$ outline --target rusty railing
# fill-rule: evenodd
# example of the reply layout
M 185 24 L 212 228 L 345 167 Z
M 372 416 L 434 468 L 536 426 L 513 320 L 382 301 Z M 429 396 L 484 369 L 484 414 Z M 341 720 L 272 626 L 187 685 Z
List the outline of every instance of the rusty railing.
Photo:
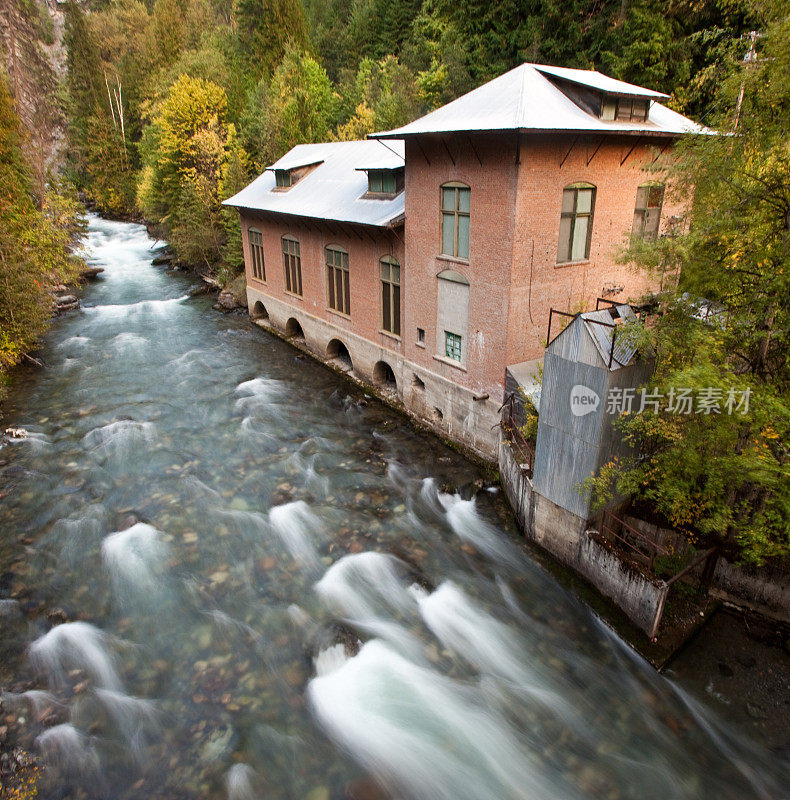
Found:
M 515 394 L 511 394 L 500 410 L 508 408 L 502 419 L 501 426 L 505 437 L 515 451 L 520 468 L 525 472 L 531 475 L 533 470 L 535 454 L 534 445 L 523 435 L 515 418 L 514 412 Z
M 614 538 L 630 553 L 647 560 L 647 568 L 652 571 L 654 562 L 657 555 L 670 555 L 670 551 L 665 547 L 654 541 L 615 515 L 611 511 L 605 510 L 602 515 L 601 532 Z

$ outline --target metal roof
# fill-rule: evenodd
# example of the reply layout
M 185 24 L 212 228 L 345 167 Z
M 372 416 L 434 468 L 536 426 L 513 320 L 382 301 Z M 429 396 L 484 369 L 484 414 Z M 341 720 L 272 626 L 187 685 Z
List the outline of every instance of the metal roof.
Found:
M 648 121 L 605 121 L 587 112 L 573 101 L 550 79 L 549 74 L 590 88 L 619 94 L 644 96 L 650 98 L 666 96 L 633 85 L 612 79 L 593 71 L 558 68 L 525 63 L 417 120 L 394 130 L 372 134 L 372 138 L 388 139 L 428 133 L 510 130 L 541 132 L 563 131 L 649 135 L 675 135 L 710 132 L 708 129 L 656 102 L 651 103 Z
M 535 64 L 534 68 L 543 74 L 551 75 L 564 80 L 608 93 L 641 97 L 645 97 L 653 99 L 668 98 L 669 95 L 615 79 L 593 70 L 584 70 Z
M 358 167 L 365 164 L 388 168 L 390 164 L 402 166 L 403 141 L 390 142 L 386 144 L 373 140 L 308 144 L 296 146 L 244 189 L 222 203 L 234 207 L 342 222 L 349 222 L 387 228 L 398 223 L 405 213 L 405 193 L 401 192 L 393 198 L 381 199 L 366 198 L 368 179 L 364 172 L 358 171 Z M 318 165 L 288 190 L 275 190 L 275 176 L 273 170 L 284 169 L 288 170 L 314 164 Z
M 637 348 L 629 336 L 617 335 L 618 331 L 617 320 L 635 320 L 635 315 L 629 304 L 624 304 L 581 314 L 584 326 L 606 365 L 613 370 L 630 364 L 637 352 Z M 609 365 L 610 352 L 612 356 L 612 361 Z M 611 340 L 615 337 L 613 349 Z

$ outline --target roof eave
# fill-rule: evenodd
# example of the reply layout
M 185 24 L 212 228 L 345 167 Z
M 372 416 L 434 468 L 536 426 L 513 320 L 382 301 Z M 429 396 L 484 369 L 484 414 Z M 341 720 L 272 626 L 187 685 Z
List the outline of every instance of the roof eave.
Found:
M 677 138 L 691 134 L 703 134 L 710 133 L 706 130 L 700 131 L 678 131 L 655 129 L 657 130 L 621 129 L 571 128 L 489 128 L 419 131 L 413 132 L 393 131 L 371 134 L 369 136 L 377 139 L 412 138 L 416 136 L 438 136 L 452 134 L 500 133 L 539 134 L 558 134 L 562 133 L 573 134 L 640 136 Z
M 404 222 L 405 218 L 405 212 L 402 212 L 392 218 L 378 222 L 365 222 L 353 219 L 339 219 L 306 214 L 301 214 L 257 207 L 254 206 L 232 203 L 228 201 L 231 199 L 224 201 L 220 204 L 242 210 L 256 212 L 262 214 L 271 214 L 280 217 L 289 217 L 300 219 L 331 223 L 357 225 L 382 229 L 390 229 L 398 226 Z

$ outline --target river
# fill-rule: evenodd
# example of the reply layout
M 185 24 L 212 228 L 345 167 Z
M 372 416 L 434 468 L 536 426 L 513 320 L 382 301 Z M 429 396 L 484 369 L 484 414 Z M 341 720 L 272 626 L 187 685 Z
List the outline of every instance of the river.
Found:
M 242 317 L 218 314 L 207 296 L 187 296 L 196 279 L 151 265 L 153 243 L 142 226 L 91 218 L 87 252 L 92 263 L 107 268 L 100 281 L 86 290 L 82 309 L 55 322 L 42 351 L 46 369 L 24 373 L 11 390 L 3 423 L 30 432 L 0 449 L 0 658 L 13 679 L 3 688 L 3 707 L 22 727 L 22 743 L 41 753 L 45 766 L 41 797 L 282 799 L 521 800 L 738 798 L 787 796 L 788 770 L 770 753 L 750 744 L 675 683 L 653 672 L 515 543 L 501 496 L 477 467 Z

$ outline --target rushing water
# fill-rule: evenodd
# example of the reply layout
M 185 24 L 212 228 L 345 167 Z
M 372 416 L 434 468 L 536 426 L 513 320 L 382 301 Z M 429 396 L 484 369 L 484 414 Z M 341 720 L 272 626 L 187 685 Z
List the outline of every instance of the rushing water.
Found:
M 240 317 L 219 315 L 206 297 L 187 297 L 194 280 L 151 266 L 151 241 L 141 226 L 91 219 L 88 252 L 107 272 L 86 294 L 83 310 L 56 322 L 45 349 L 46 369 L 23 377 L 11 394 L 4 423 L 28 429 L 30 436 L 0 449 L 0 654 L 17 676 L 1 698 L 24 722 L 24 743 L 39 750 L 46 765 L 46 797 L 201 798 L 319 800 L 389 797 L 435 800 L 774 798 L 786 796 L 787 770 L 770 754 L 746 743 L 673 683 L 653 673 L 509 539 L 493 506 L 501 500 L 474 466 L 351 390 L 338 378 Z

